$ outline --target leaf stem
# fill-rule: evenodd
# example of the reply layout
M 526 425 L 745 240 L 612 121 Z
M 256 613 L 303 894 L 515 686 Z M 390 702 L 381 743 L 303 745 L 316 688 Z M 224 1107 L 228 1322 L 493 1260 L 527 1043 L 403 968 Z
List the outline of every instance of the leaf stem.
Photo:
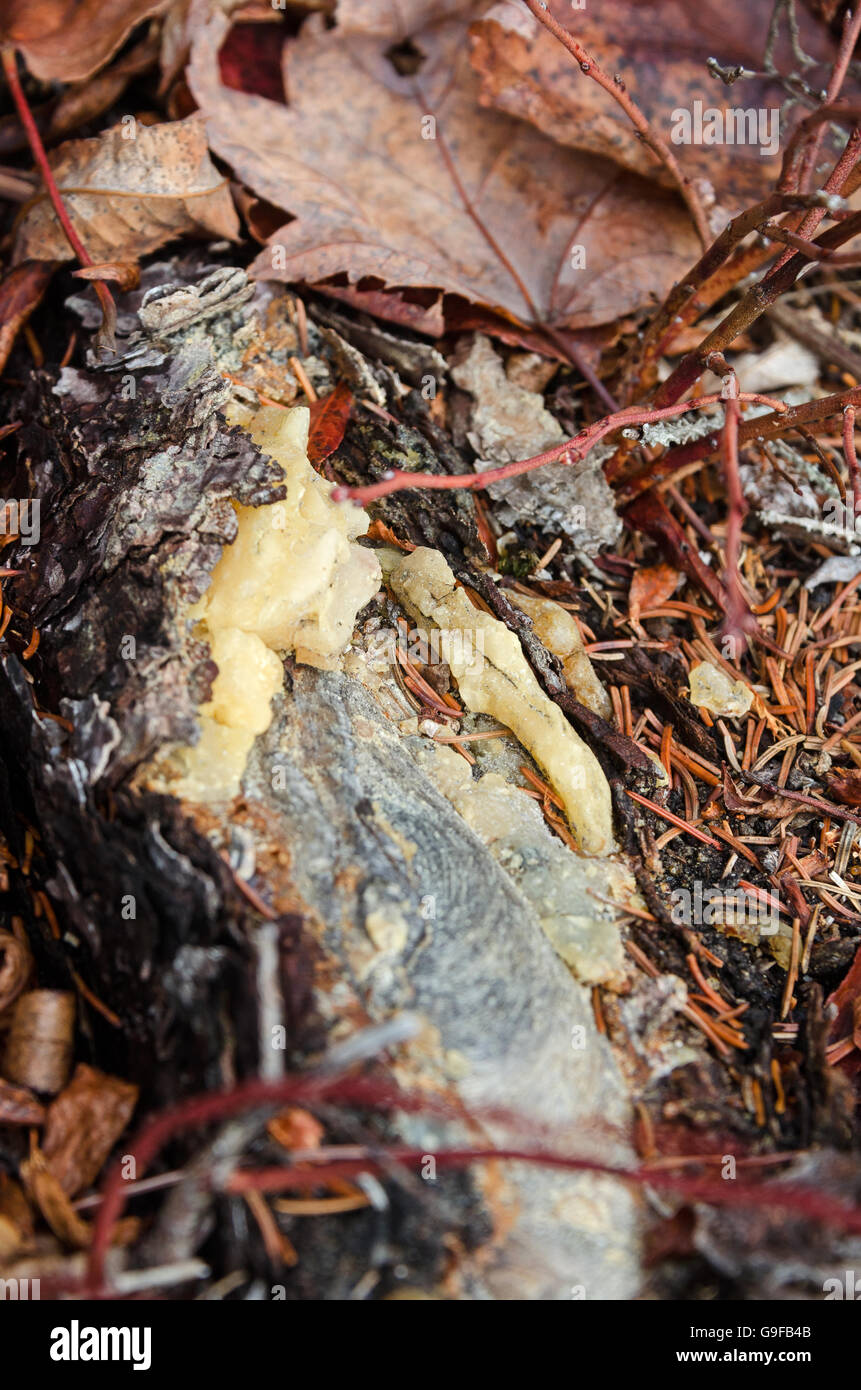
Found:
M 64 205 L 50 166 L 44 146 L 19 78 L 16 54 L 12 47 L 4 46 L 0 52 L 4 73 L 20 119 L 28 140 L 32 154 L 42 176 L 47 194 L 53 206 L 65 236 L 81 265 L 88 268 L 93 266 L 94 262 L 81 241 Z M 106 285 L 100 281 L 94 281 L 95 290 L 101 304 L 104 318 L 103 333 L 106 342 L 112 338 L 116 315 L 115 303 Z

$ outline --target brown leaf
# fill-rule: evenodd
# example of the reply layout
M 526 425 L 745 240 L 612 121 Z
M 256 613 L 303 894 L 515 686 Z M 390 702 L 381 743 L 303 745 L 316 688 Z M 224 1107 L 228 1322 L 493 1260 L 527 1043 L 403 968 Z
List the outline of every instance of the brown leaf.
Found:
M 5 365 L 18 333 L 40 302 L 49 283 L 56 264 L 49 260 L 26 260 L 6 273 L 0 285 L 0 372 Z
M 92 1237 L 92 1226 L 75 1211 L 65 1191 L 50 1168 L 42 1151 L 34 1146 L 27 1161 L 22 1164 L 20 1173 L 28 1193 L 52 1231 L 65 1245 L 75 1248 L 88 1248 Z M 126 1244 L 136 1236 L 141 1226 L 137 1218 L 126 1218 L 115 1225 L 111 1243 L 119 1245 Z
M 351 284 L 371 275 L 389 286 L 435 288 L 496 309 L 518 322 L 580 327 L 614 320 L 663 292 L 695 257 L 697 241 L 676 199 L 600 160 L 562 149 L 525 123 L 480 107 L 477 81 L 467 61 L 465 20 L 450 19 L 412 37 L 421 59 L 417 73 L 401 75 L 386 38 L 326 29 L 313 15 L 286 52 L 287 108 L 222 86 L 216 58 L 229 21 L 221 14 L 201 23 L 199 8 L 187 77 L 215 150 L 255 192 L 294 216 L 252 264 L 257 278 L 315 282 L 346 272 Z
M 706 60 L 715 53 L 722 64 L 761 72 L 771 8 L 740 0 L 701 0 L 693 7 L 688 0 L 613 0 L 613 5 L 589 6 L 588 18 L 572 10 L 569 0 L 549 0 L 549 11 L 585 46 L 606 72 L 619 77 L 654 128 L 670 144 L 686 175 L 713 183 L 722 202 L 732 210 L 756 201 L 773 188 L 784 144 L 768 158 L 760 155 L 760 143 L 674 144 L 672 138 L 675 111 L 693 111 L 693 102 L 699 100 L 704 110 L 749 109 L 778 112 L 786 95 L 775 81 L 763 78 L 743 79 L 728 87 L 710 75 Z M 606 156 L 632 171 L 669 183 L 669 176 L 642 142 L 624 111 L 595 81 L 579 73 L 575 62 L 562 44 L 519 7 L 498 3 L 471 29 L 472 63 L 482 80 L 482 100 L 530 122 L 563 145 Z M 824 60 L 834 51 L 825 30 L 798 6 L 802 47 Z M 778 45 L 776 56 L 786 72 L 795 65 L 785 43 Z M 809 70 L 824 79 L 829 68 L 824 64 Z
M 788 798 L 780 797 L 771 797 L 760 802 L 739 793 L 724 763 L 723 770 L 723 791 L 725 808 L 730 812 L 761 816 L 767 819 L 779 820 L 789 814 L 793 809 L 797 809 L 797 804 Z
M 29 1088 L 11 1084 L 0 1077 L 0 1125 L 41 1125 L 45 1117 L 45 1108 Z
M 22 1187 L 16 1180 L 7 1174 L 0 1172 L 0 1262 L 11 1258 L 31 1246 L 34 1232 L 33 1214 Z
M 308 458 L 313 465 L 320 464 L 334 452 L 342 442 L 352 406 L 352 395 L 345 383 L 340 382 L 328 396 L 312 403 L 310 410 L 310 427 L 308 449 Z
M 70 1082 L 48 1109 L 42 1148 L 51 1170 L 65 1192 L 71 1196 L 90 1185 L 98 1175 L 117 1140 L 129 1123 L 138 1097 L 138 1087 L 80 1063 Z
M 148 33 L 142 41 L 88 81 L 66 85 L 51 112 L 47 135 L 52 143 L 56 143 L 109 110 L 119 99 L 133 78 L 149 70 L 158 61 L 159 49 L 158 35 Z
M 209 157 L 204 127 L 196 116 L 182 121 L 152 126 L 136 124 L 134 139 L 125 139 L 120 125 L 93 139 L 71 141 L 60 146 L 51 156 L 52 167 L 65 207 L 94 262 L 132 261 L 191 231 L 235 240 L 239 226 L 226 181 L 216 170 Z M 14 259 L 17 263 L 27 257 L 68 261 L 73 254 L 46 194 L 42 193 L 23 210 L 16 229 Z
M 861 769 L 857 768 L 850 769 L 835 769 L 827 775 L 827 785 L 829 793 L 832 799 L 842 804 L 853 806 L 861 806 Z
M 170 0 L 6 0 L 0 28 L 0 38 L 20 49 L 30 71 L 41 80 L 71 82 L 86 79 L 111 58 L 135 26 L 148 17 L 168 8 Z
M 641 611 L 657 608 L 674 593 L 681 577 L 678 571 L 667 564 L 659 564 L 655 566 L 636 570 L 631 581 L 629 596 L 629 607 L 630 617 L 633 622 L 638 622 Z

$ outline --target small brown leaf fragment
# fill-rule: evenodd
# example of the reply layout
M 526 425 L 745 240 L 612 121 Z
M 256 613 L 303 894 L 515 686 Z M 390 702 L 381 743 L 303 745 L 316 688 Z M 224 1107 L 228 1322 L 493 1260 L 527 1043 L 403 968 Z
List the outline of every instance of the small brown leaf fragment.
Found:
M 310 408 L 310 428 L 308 448 L 308 457 L 313 466 L 320 464 L 336 450 L 343 439 L 352 406 L 352 395 L 345 383 L 340 382 L 327 397 L 313 402 Z
M 725 807 L 728 812 L 761 816 L 767 819 L 778 820 L 789 814 L 797 803 L 793 803 L 790 799 L 778 796 L 767 798 L 761 802 L 739 793 L 725 764 L 723 770 L 723 790 Z
M 635 571 L 630 587 L 629 598 L 629 609 L 631 621 L 638 622 L 641 611 L 659 607 L 674 593 L 681 577 L 678 571 L 667 564 L 659 564 L 655 566 Z
M 42 1151 L 34 1145 L 28 1160 L 21 1165 L 21 1177 L 30 1196 L 54 1234 L 65 1244 L 74 1248 L 88 1248 L 92 1237 L 92 1226 L 78 1215 L 58 1180 L 50 1168 Z M 136 1218 L 125 1218 L 114 1227 L 112 1244 L 128 1244 L 139 1232 L 140 1224 Z
M 34 1232 L 33 1213 L 22 1187 L 19 1182 L 8 1174 L 0 1173 L 0 1262 L 9 1259 L 31 1246 Z
M 850 769 L 834 769 L 827 775 L 827 783 L 828 791 L 832 799 L 842 804 L 853 806 L 861 806 L 861 769 L 857 768 Z
M 117 284 L 121 292 L 125 292 L 138 288 L 140 281 L 140 268 L 135 261 L 123 261 L 121 262 L 107 262 L 81 268 L 71 273 L 76 277 L 88 281 L 109 281 Z
M 134 139 L 124 138 L 124 127 L 117 126 L 92 139 L 74 140 L 61 145 L 50 156 L 52 171 L 66 209 L 93 263 L 109 263 L 134 261 L 180 236 L 193 232 L 235 240 L 240 226 L 226 182 L 209 159 L 204 124 L 194 116 L 186 120 L 149 126 L 137 123 Z M 13 258 L 16 263 L 28 257 L 64 261 L 72 258 L 72 251 L 44 190 L 23 209 L 16 228 Z
M 98 1175 L 117 1140 L 129 1123 L 138 1098 L 138 1087 L 81 1063 L 77 1067 L 69 1084 L 51 1104 L 48 1110 L 43 1140 L 43 1151 L 53 1174 L 70 1197 L 92 1184 Z
M 323 1125 L 313 1114 L 301 1107 L 290 1107 L 274 1117 L 266 1126 L 270 1136 L 288 1150 L 303 1149 L 315 1149 L 320 1146 L 325 1133 Z
M 57 264 L 50 260 L 27 259 L 10 269 L 0 284 L 0 372 L 4 368 L 18 333 L 40 302 Z
M 0 1078 L 0 1125 L 41 1125 L 45 1118 L 45 1108 L 29 1088 L 14 1085 Z
M 7 0 L 0 26 L 0 40 L 12 43 L 19 48 L 31 73 L 41 80 L 71 82 L 86 79 L 111 58 L 135 26 L 168 7 L 169 0 Z

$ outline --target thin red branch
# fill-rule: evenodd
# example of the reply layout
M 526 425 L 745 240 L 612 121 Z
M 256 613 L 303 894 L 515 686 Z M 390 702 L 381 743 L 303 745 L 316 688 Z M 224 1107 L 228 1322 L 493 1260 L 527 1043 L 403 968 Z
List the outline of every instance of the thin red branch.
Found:
M 739 393 L 736 375 L 728 366 L 723 358 L 719 357 L 710 364 L 713 371 L 724 373 L 722 392 L 725 402 L 725 415 L 721 443 L 721 454 L 728 507 L 725 553 L 724 580 L 728 601 L 722 628 L 723 633 L 739 645 L 739 657 L 744 635 L 752 630 L 756 625 L 743 590 L 739 569 L 741 535 L 746 506 L 740 479 L 738 441 L 740 418 Z
M 484 489 L 490 484 L 534 470 L 561 459 L 571 462 L 579 461 L 606 435 L 618 429 L 651 423 L 722 403 L 724 398 L 718 393 L 658 408 L 630 407 L 596 421 L 565 442 L 527 460 L 518 461 L 478 473 L 443 475 L 392 470 L 379 482 L 361 487 L 340 486 L 332 491 L 333 501 L 350 499 L 363 504 L 400 491 L 418 487 L 433 490 Z M 781 401 L 758 393 L 740 393 L 738 400 L 767 405 L 778 412 L 787 409 Z
M 13 48 L 6 46 L 0 52 L 4 73 L 20 119 L 28 139 L 31 151 L 42 176 L 48 196 L 53 206 L 63 231 L 80 264 L 87 268 L 92 267 L 94 263 L 79 237 L 64 205 L 45 151 L 40 134 L 19 79 L 16 54 Z M 104 283 L 98 280 L 93 283 L 103 311 L 103 341 L 112 344 L 114 326 L 116 322 L 116 308 L 112 295 Z
M 844 17 L 840 45 L 826 93 L 824 105 L 830 105 L 836 102 L 842 88 L 861 30 L 861 7 L 854 13 L 848 9 Z M 805 154 L 798 184 L 800 191 L 809 188 L 815 179 L 816 165 L 824 132 L 824 125 L 820 125 L 810 140 L 808 148 Z
M 861 481 L 855 443 L 855 429 L 856 411 L 855 406 L 850 404 L 844 409 L 843 428 L 843 446 L 852 493 L 853 502 L 852 513 L 852 531 L 856 528 L 861 511 Z
M 130 1146 L 139 1178 L 170 1139 L 181 1132 L 262 1107 L 291 1103 L 336 1102 L 378 1111 L 444 1115 L 463 1122 L 463 1112 L 445 1097 L 401 1091 L 391 1085 L 361 1078 L 339 1078 L 319 1075 L 292 1076 L 273 1083 L 255 1078 L 227 1091 L 194 1096 L 149 1119 Z M 656 1184 L 719 1206 L 745 1204 L 791 1210 L 799 1217 L 824 1222 L 847 1232 L 861 1232 L 861 1210 L 808 1186 L 710 1182 L 644 1167 L 623 1168 L 541 1147 L 539 1141 L 534 1148 L 511 1147 L 435 1150 L 438 1167 L 462 1167 L 478 1161 L 518 1160 L 567 1171 L 599 1172 L 626 1182 Z M 123 1161 L 116 1161 L 106 1177 L 95 1222 L 86 1278 L 67 1282 L 66 1288 L 95 1298 L 106 1294 L 104 1262 L 116 1222 L 123 1210 L 130 1185 L 123 1178 Z M 290 1187 L 295 1173 L 288 1168 L 237 1175 L 226 1180 L 229 1189 L 270 1191 Z M 416 1164 L 426 1156 L 426 1151 L 381 1144 L 377 1153 L 357 1160 L 360 1169 L 388 1170 L 392 1163 Z M 355 1172 L 348 1159 L 301 1169 L 304 1182 L 312 1175 L 322 1183 L 329 1175 L 342 1177 Z M 484 1109 L 473 1118 L 517 1123 L 517 1117 L 499 1110 Z M 59 1290 L 63 1281 L 51 1281 Z

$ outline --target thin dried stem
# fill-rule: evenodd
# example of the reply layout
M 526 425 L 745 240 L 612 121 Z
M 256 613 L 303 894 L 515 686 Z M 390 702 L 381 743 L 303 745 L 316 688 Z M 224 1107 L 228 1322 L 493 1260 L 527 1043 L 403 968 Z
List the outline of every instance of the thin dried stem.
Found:
M 19 79 L 15 49 L 4 46 L 0 52 L 4 73 L 20 119 L 25 131 L 35 161 L 41 173 L 47 193 L 68 242 L 83 267 L 90 268 L 94 263 L 79 237 L 64 205 L 46 154 L 43 143 Z M 111 293 L 102 281 L 95 281 L 94 286 L 103 311 L 102 339 L 106 345 L 113 346 L 113 331 L 116 320 L 116 307 Z
M 392 470 L 376 483 L 360 487 L 341 486 L 332 490 L 333 501 L 351 499 L 363 505 L 394 493 L 418 487 L 431 490 L 484 489 L 490 484 L 535 470 L 557 460 L 572 462 L 580 461 L 603 437 L 617 429 L 652 423 L 722 403 L 722 394 L 713 394 L 659 408 L 630 407 L 600 419 L 559 445 L 531 458 L 477 473 L 445 475 Z M 782 402 L 759 393 L 744 393 L 739 396 L 740 401 L 768 405 L 777 411 L 788 409 Z

